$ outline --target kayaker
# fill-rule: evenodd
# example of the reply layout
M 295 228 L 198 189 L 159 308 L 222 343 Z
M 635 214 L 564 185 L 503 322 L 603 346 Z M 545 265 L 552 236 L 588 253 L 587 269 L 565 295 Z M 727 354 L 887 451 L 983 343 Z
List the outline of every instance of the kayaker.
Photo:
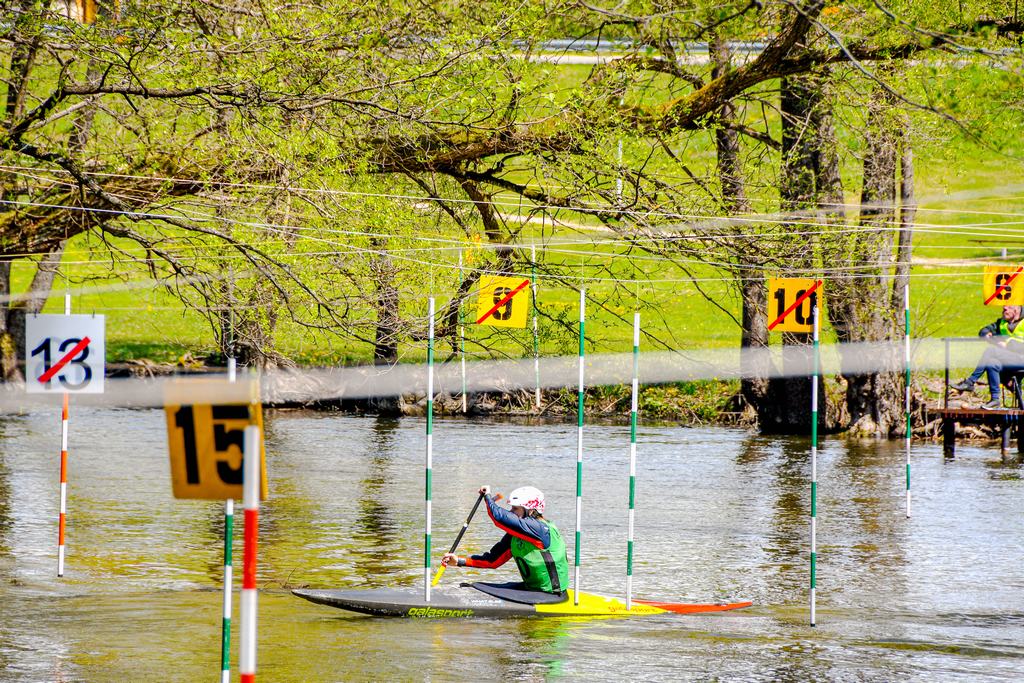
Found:
M 515 560 L 523 580 L 523 589 L 563 595 L 569 585 L 569 572 L 566 547 L 556 526 L 543 517 L 545 506 L 544 494 L 538 488 L 527 486 L 515 489 L 508 498 L 509 510 L 500 507 L 490 494 L 489 487 L 485 486 L 478 491 L 484 498 L 490 518 L 497 527 L 506 533 L 487 553 L 462 558 L 449 552 L 441 559 L 445 566 L 492 568 L 503 566 L 510 558 Z
M 974 372 L 965 379 L 950 385 L 952 389 L 965 393 L 973 392 L 975 384 L 983 374 L 987 376 L 991 401 L 982 405 L 983 409 L 1002 409 L 1000 383 L 1010 375 L 1024 371 L 1024 326 L 1021 319 L 1021 306 L 1009 305 L 1003 307 L 1001 318 L 979 330 L 979 337 L 988 339 L 992 344 L 985 349 Z

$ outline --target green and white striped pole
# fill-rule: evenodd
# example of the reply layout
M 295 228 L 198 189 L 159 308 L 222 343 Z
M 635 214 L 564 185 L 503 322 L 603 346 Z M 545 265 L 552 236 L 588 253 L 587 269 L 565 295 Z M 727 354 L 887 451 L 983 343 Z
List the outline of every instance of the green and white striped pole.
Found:
M 911 384 L 910 317 L 909 284 L 905 284 L 905 302 L 904 306 L 905 320 L 905 420 L 906 424 L 905 439 L 906 463 L 906 518 L 911 517 L 911 466 L 910 461 L 911 439 Z
M 430 601 L 431 593 L 431 535 L 432 513 L 432 447 L 434 364 L 434 344 L 435 298 L 430 296 L 428 308 L 429 328 L 428 336 L 427 369 L 426 420 L 426 452 L 425 475 L 425 526 L 424 549 L 424 594 L 426 603 Z
M 633 338 L 633 369 L 630 422 L 629 488 L 628 517 L 627 546 L 626 607 L 629 611 L 631 607 L 632 575 L 633 563 L 634 539 L 635 487 L 636 457 L 636 432 L 638 405 L 639 342 L 640 338 L 640 313 L 636 311 L 634 315 Z
M 462 389 L 462 412 L 466 415 L 468 408 L 466 370 L 465 345 L 465 335 L 464 308 L 460 299 L 458 303 L 459 308 L 458 313 L 459 328 L 460 348 L 460 356 Z M 461 296 L 461 288 L 463 281 L 463 257 L 460 250 L 459 259 L 459 291 Z
M 535 398 L 536 408 L 540 411 L 541 405 L 541 391 L 540 378 L 538 316 L 536 264 L 536 254 L 535 245 L 531 245 L 531 262 L 532 266 L 531 279 L 533 303 L 533 333 L 535 377 Z
M 232 608 L 232 593 L 233 571 L 232 559 L 233 539 L 233 499 L 226 499 L 225 504 L 224 569 L 223 609 L 222 622 L 221 683 L 230 683 L 230 643 Z
M 579 377 L 578 400 L 578 421 L 576 475 L 576 519 L 574 569 L 574 604 L 579 605 L 581 533 L 582 487 L 584 402 L 584 366 L 585 344 L 585 289 L 581 287 L 580 292 L 579 315 Z
M 222 622 L 221 678 L 222 683 L 230 683 L 230 642 L 232 611 L 233 569 L 233 514 L 234 503 L 233 499 L 229 498 L 225 501 L 224 514 L 224 560 L 223 583 Z M 228 382 L 236 382 L 236 359 L 232 356 L 227 359 Z
M 813 340 L 814 367 L 812 378 L 812 416 L 811 433 L 812 437 L 811 458 L 811 511 L 810 529 L 811 535 L 810 570 L 810 626 L 816 626 L 816 520 L 817 490 L 818 396 L 818 382 L 820 361 L 819 334 L 819 312 L 816 294 L 812 294 L 813 320 L 814 327 Z

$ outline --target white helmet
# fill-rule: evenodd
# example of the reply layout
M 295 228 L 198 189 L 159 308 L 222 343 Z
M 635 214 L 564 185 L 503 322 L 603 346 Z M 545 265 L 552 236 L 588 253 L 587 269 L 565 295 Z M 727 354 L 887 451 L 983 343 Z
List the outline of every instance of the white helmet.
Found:
M 522 507 L 528 510 L 536 510 L 543 515 L 545 508 L 545 498 L 543 492 L 536 488 L 531 486 L 525 486 L 513 490 L 509 497 L 508 502 L 511 507 Z

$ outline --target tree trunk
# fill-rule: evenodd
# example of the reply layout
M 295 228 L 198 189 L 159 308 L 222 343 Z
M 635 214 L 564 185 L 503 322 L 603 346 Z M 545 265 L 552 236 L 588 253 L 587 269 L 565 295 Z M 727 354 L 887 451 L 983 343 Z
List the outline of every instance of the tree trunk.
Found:
M 374 350 L 374 365 L 394 365 L 398 360 L 398 337 L 400 329 L 399 304 L 400 299 L 398 290 L 394 283 L 394 267 L 390 257 L 382 246 L 376 247 L 380 254 L 373 262 L 372 271 L 376 289 L 374 304 L 377 317 Z
M 28 291 L 29 296 L 10 300 L 0 306 L 0 376 L 5 381 L 19 381 L 24 379 L 25 337 L 25 316 L 39 313 L 44 307 L 59 269 L 69 230 L 65 227 L 65 239 L 56 242 L 51 239 L 50 244 L 55 245 L 39 260 Z M 29 76 L 39 43 L 35 40 L 30 47 L 16 47 L 11 64 L 12 79 L 9 84 L 4 109 L 6 126 L 12 125 L 23 111 Z M 68 145 L 73 154 L 81 154 L 84 150 L 96 111 L 96 105 L 87 105 L 73 119 L 73 132 Z M 12 260 L 4 260 L 0 269 L 0 293 L 9 297 L 13 295 L 10 283 Z M 12 183 L 0 183 L 0 199 L 16 198 L 18 192 Z M 66 220 L 75 220 L 80 228 L 77 232 L 84 231 L 88 216 L 84 212 Z M 88 72 L 92 76 L 94 71 L 91 65 Z
M 757 351 L 768 348 L 769 336 L 766 317 L 767 291 L 764 276 L 758 275 L 742 276 L 739 281 L 741 292 L 742 309 L 741 362 L 741 394 L 745 403 L 755 411 L 759 421 L 771 418 L 770 402 L 769 361 L 765 355 L 752 356 L 746 352 L 751 349 Z
M 889 274 L 893 258 L 893 225 L 895 218 L 897 151 L 900 145 L 902 121 L 892 115 L 896 103 L 888 92 L 878 90 L 872 95 L 868 110 L 861 204 L 861 225 L 873 229 L 844 237 L 839 241 L 844 261 L 854 268 L 834 276 L 832 303 L 833 325 L 841 343 L 893 340 L 893 279 Z M 884 359 L 880 370 L 864 373 L 844 370 L 843 375 L 847 383 L 846 401 L 850 416 L 849 430 L 856 434 L 881 436 L 894 435 L 901 425 L 902 410 L 898 361 L 894 354 Z M 853 351 L 844 351 L 843 364 L 848 366 Z
M 401 326 L 399 311 L 400 297 L 398 289 L 395 284 L 395 269 L 392 259 L 388 253 L 386 239 L 372 239 L 371 246 L 378 254 L 371 264 L 372 279 L 375 284 L 375 295 L 373 303 L 377 319 L 375 334 L 373 363 L 378 366 L 392 366 L 398 362 L 398 343 Z M 382 415 L 401 415 L 400 395 L 372 397 L 368 401 L 368 409 Z
M 10 329 L 10 303 L 5 300 L 0 306 L 0 348 L 0 372 L 4 381 L 10 381 L 17 380 L 21 375 L 18 365 L 18 356 L 16 340 Z M 11 295 L 10 277 L 12 265 L 12 260 L 0 260 L 0 296 L 7 297 Z
M 819 201 L 818 180 L 822 166 L 820 127 L 823 116 L 821 111 L 829 106 L 823 94 L 824 81 L 820 76 L 786 77 L 781 82 L 780 100 L 782 124 L 782 166 L 780 176 L 780 198 L 785 211 L 803 211 L 816 207 Z M 760 423 L 762 431 L 774 433 L 809 433 L 811 424 L 812 385 L 810 376 L 788 376 L 769 380 L 768 399 Z M 817 241 L 811 237 L 797 235 L 789 260 L 797 275 L 804 277 L 814 268 Z M 801 347 L 805 354 L 811 353 L 812 334 L 783 333 L 782 341 L 788 356 Z M 819 420 L 823 421 L 827 411 L 818 409 Z M 819 400 L 825 399 L 825 392 L 819 392 Z
M 748 350 L 768 348 L 768 335 L 766 313 L 766 287 L 761 262 L 748 249 L 738 249 L 736 259 L 735 281 L 739 287 L 742 306 L 741 329 L 741 395 L 744 404 L 743 409 L 759 416 L 767 409 L 769 367 L 763 356 L 758 356 L 756 361 L 751 360 Z M 718 111 L 720 125 L 715 130 L 716 158 L 723 205 L 728 214 L 749 213 L 750 207 L 746 194 L 740 148 L 739 133 L 726 125 L 735 120 L 735 108 L 730 101 Z M 710 47 L 714 63 L 711 77 L 718 78 L 724 75 L 731 67 L 728 43 L 716 32 L 712 37 Z
M 905 117 L 903 121 L 904 128 L 901 140 L 900 181 L 900 226 L 896 254 L 896 263 L 894 272 L 891 310 L 895 313 L 904 306 L 904 289 L 909 283 L 909 274 L 911 266 L 913 225 L 916 215 L 916 202 L 914 194 L 914 177 L 913 152 L 909 137 L 909 124 Z
M 4 381 L 19 381 L 24 378 L 23 369 L 25 354 L 25 315 L 37 314 L 41 311 L 52 288 L 53 281 L 59 269 L 64 247 L 63 243 L 40 260 L 29 288 L 30 297 L 14 299 L 0 308 L 0 322 L 3 328 L 0 334 L 0 372 Z M 0 296 L 11 296 L 10 279 L 12 260 L 0 261 Z

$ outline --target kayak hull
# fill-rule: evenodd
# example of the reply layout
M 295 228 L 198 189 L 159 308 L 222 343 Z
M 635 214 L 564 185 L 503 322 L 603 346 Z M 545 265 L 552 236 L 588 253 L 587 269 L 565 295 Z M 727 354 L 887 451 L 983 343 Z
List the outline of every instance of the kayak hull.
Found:
M 430 603 L 426 602 L 421 591 L 393 589 L 347 590 L 329 590 L 295 589 L 292 594 L 315 603 L 369 615 L 417 618 L 479 618 L 597 616 L 645 616 L 670 613 L 695 613 L 725 611 L 750 606 L 750 602 L 700 604 L 633 601 L 632 608 L 627 610 L 625 603 L 615 598 L 581 592 L 578 604 L 572 591 L 568 591 L 565 601 L 551 604 L 527 604 L 501 599 L 466 586 L 432 591 Z

